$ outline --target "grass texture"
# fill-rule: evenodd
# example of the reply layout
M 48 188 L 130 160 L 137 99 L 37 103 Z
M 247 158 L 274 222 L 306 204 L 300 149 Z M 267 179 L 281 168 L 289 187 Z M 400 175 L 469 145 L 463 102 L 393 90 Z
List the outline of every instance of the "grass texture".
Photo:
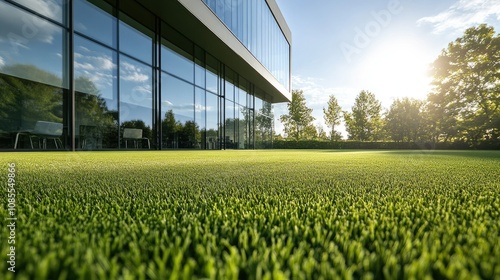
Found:
M 7 279 L 430 279 L 500 279 L 500 151 L 275 151 L 220 151 L 0 153 L 0 178 L 3 182 L 0 240 L 0 278 Z M 9 271 L 9 236 L 8 185 L 9 163 L 15 163 L 15 273 Z

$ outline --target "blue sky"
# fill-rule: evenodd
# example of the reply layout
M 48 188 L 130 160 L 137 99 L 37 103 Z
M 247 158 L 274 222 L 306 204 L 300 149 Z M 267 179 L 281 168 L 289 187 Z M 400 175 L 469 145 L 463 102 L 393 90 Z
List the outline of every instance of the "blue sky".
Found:
M 496 31 L 500 33 L 500 0 L 443 0 L 439 1 L 423 0 L 354 0 L 346 1 L 318 0 L 307 1 L 301 0 L 276 0 L 292 32 L 292 89 L 303 89 L 309 107 L 313 109 L 314 123 L 320 126 L 324 125 L 322 108 L 326 106 L 330 94 L 335 95 L 344 110 L 350 110 L 358 93 L 362 90 L 368 90 L 374 93 L 381 102 L 384 109 L 388 109 L 394 99 L 406 96 L 424 100 L 430 90 L 428 72 L 428 67 L 448 44 L 462 35 L 464 30 L 469 27 L 484 23 L 494 26 Z M 286 104 L 275 105 L 276 131 L 281 134 L 282 126 L 278 119 L 281 114 L 286 113 Z

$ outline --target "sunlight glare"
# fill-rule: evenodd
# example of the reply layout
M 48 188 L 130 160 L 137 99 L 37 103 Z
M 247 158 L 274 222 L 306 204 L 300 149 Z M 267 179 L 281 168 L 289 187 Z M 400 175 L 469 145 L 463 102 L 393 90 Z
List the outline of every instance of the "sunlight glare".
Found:
M 430 84 L 431 79 L 428 74 L 430 65 L 433 60 L 432 55 L 426 52 L 426 48 L 411 40 L 402 41 L 394 41 L 385 43 L 378 47 L 374 48 L 363 62 L 361 68 L 361 79 L 368 89 L 372 89 L 376 95 L 382 95 L 387 96 L 393 99 L 407 96 L 419 99 L 425 99 L 430 89 Z M 382 90 L 385 92 L 378 92 Z

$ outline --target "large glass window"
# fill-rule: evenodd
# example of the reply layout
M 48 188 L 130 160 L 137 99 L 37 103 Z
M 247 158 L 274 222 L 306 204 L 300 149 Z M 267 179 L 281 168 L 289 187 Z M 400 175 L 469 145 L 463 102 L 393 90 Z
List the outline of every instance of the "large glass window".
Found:
M 112 47 L 116 47 L 116 41 L 117 19 L 113 15 L 112 11 L 113 11 L 112 7 L 104 1 L 94 1 L 90 2 L 85 0 L 74 0 L 74 7 L 75 12 L 74 17 L 74 25 L 75 31 L 90 37 L 93 39 Z
M 195 126 L 196 130 L 195 131 L 196 143 L 195 148 L 202 149 L 206 149 L 206 144 L 205 140 L 206 136 L 206 95 L 205 90 L 197 87 L 195 89 L 195 102 L 194 106 L 195 114 Z
M 239 104 L 246 107 L 248 102 L 248 83 L 244 78 L 240 77 L 239 78 L 238 97 L 238 104 Z
M 206 97 L 206 131 L 207 129 L 206 136 L 206 148 L 211 150 L 216 149 L 220 149 L 219 126 L 219 96 L 207 92 Z
M 226 100 L 235 101 L 235 86 L 236 76 L 234 72 L 230 69 L 226 67 L 225 86 L 225 90 L 224 95 L 226 99 Z M 237 95 L 236 98 L 238 97 Z
M 0 1 L 0 72 L 9 75 L 58 87 L 68 88 L 68 80 L 64 73 L 65 66 L 63 58 L 66 56 L 66 50 L 64 44 L 67 34 L 64 29 L 48 21 L 21 10 L 11 5 Z
M 0 147 L 7 148 L 32 148 L 31 144 L 34 140 L 33 148 L 61 148 L 61 142 L 64 138 L 63 129 L 67 129 L 64 118 L 64 102 L 69 80 L 66 71 L 65 58 L 67 54 L 64 44 L 67 37 L 66 31 L 61 27 L 37 16 L 2 1 L 0 5 L 0 117 Z M 40 130 L 42 124 L 48 124 L 56 129 L 50 131 L 51 139 L 58 139 L 58 141 L 49 141 L 49 146 L 41 145 L 46 139 L 39 134 L 46 131 Z M 34 8 L 26 1 L 21 4 Z M 30 135 L 36 138 L 30 140 Z M 15 141 L 16 137 L 20 141 Z
M 193 82 L 194 74 L 194 64 L 192 55 L 184 51 L 176 46 L 165 40 L 163 40 L 162 49 L 162 62 L 161 60 L 162 69 L 166 71 L 171 74 L 183 79 L 189 82 Z
M 117 90 L 117 55 L 115 51 L 102 46 L 79 36 L 75 36 L 74 70 L 75 78 L 75 126 L 75 134 L 77 138 L 77 145 L 79 149 L 118 148 L 118 113 Z
M 262 100 L 262 99 L 255 97 L 255 121 L 254 125 L 255 133 L 255 147 L 260 149 L 264 148 L 268 148 L 272 146 L 273 126 L 274 128 L 273 121 L 274 117 L 272 111 L 273 111 L 271 103 Z
M 217 94 L 219 94 L 219 78 L 218 76 L 220 64 L 215 58 L 207 54 L 206 59 L 206 89 L 211 92 Z
M 62 24 L 64 20 L 64 9 L 67 2 L 66 0 L 14 0 L 12 1 L 24 6 L 33 11 Z
M 162 118 L 162 141 L 165 148 L 196 148 L 196 143 L 195 133 L 200 130 L 195 121 L 194 102 L 194 86 L 169 74 L 162 73 L 162 94 L 161 98 Z
M 123 52 L 148 64 L 152 65 L 153 44 L 152 44 L 153 32 L 146 28 L 142 25 L 133 20 L 124 14 L 120 14 L 119 32 L 120 52 Z
M 142 63 L 123 55 L 120 55 L 120 122 L 121 134 L 124 128 L 129 128 L 142 129 L 142 136 L 152 140 L 152 118 L 153 114 L 152 107 L 153 102 L 152 97 L 152 67 Z
M 197 47 L 194 49 L 196 50 L 195 67 L 195 84 L 201 88 L 205 88 L 206 84 L 206 75 L 204 51 L 201 48 Z
M 289 89 L 289 76 L 290 70 L 289 59 L 290 55 L 289 50 L 290 47 L 288 42 L 265 0 L 246 1 L 240 0 L 219 0 L 215 1 L 207 0 L 203 0 L 207 5 L 225 24 L 242 43 L 273 75 L 285 88 Z
M 236 137 L 237 125 L 237 121 L 235 117 L 235 103 L 226 99 L 225 104 L 225 123 L 224 121 L 225 135 L 224 143 L 226 149 L 233 149 L 237 148 L 237 141 Z
M 250 112 L 246 107 L 240 106 L 236 109 L 238 109 L 238 143 L 237 148 L 240 149 L 244 149 L 248 148 L 248 126 L 249 122 Z

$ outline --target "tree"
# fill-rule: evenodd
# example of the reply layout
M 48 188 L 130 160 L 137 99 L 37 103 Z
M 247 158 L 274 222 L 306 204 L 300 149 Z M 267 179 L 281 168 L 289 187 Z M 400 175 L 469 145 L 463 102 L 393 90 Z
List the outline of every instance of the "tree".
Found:
M 344 117 L 346 124 L 346 129 L 349 135 L 349 139 L 361 141 L 366 141 L 370 140 L 374 141 L 379 140 L 380 137 L 382 120 L 381 117 L 381 103 L 376 99 L 374 94 L 368 91 L 362 90 L 355 100 L 355 103 L 352 108 L 352 113 L 344 112 Z
M 168 110 L 165 114 L 164 118 L 162 121 L 162 136 L 163 146 L 167 148 L 179 148 L 179 132 L 182 128 L 182 124 L 176 120 L 174 115 L 173 110 Z
M 55 75 L 31 65 L 16 64 L 12 65 L 4 66 L 0 75 L 0 117 L 2 121 L 0 123 L 0 130 L 11 131 L 32 129 L 38 120 L 62 123 L 63 119 L 63 89 L 48 85 L 49 84 L 62 84 L 61 79 Z M 46 83 L 41 83 L 36 81 L 43 81 Z M 24 77 L 29 79 L 20 78 Z
M 316 127 L 317 135 L 317 139 L 320 140 L 328 140 L 328 138 L 323 126 L 319 123 L 317 123 Z M 332 140 L 337 138 L 331 138 Z M 332 136 L 335 137 L 335 136 L 336 135 Z
M 429 110 L 434 128 L 434 133 L 438 135 L 443 134 L 453 137 L 464 137 L 469 141 L 475 142 L 488 133 L 494 138 L 500 136 L 500 125 L 498 121 L 500 113 L 500 35 L 495 35 L 494 28 L 484 25 L 467 29 L 462 37 L 449 44 L 432 65 L 433 82 L 434 90 L 428 97 L 429 105 Z
M 311 123 L 309 124 L 303 128 L 300 140 L 317 140 L 318 138 L 318 132 L 316 126 L 313 126 L 315 125 Z
M 273 130 L 273 123 L 274 117 L 272 103 L 268 102 L 263 102 L 263 106 L 256 112 L 255 117 L 255 133 L 256 137 L 257 147 L 262 147 L 263 143 L 271 143 Z
M 292 101 L 287 104 L 288 110 L 288 114 L 280 116 L 280 120 L 284 126 L 284 130 L 287 135 L 292 137 L 297 141 L 303 138 L 305 134 L 304 132 L 310 132 L 311 128 L 306 130 L 306 128 L 311 125 L 314 129 L 314 125 L 310 124 L 316 119 L 311 115 L 312 111 L 313 110 L 307 107 L 305 98 L 302 90 L 292 90 Z
M 406 97 L 402 99 L 396 99 L 392 104 L 386 116 L 386 129 L 390 136 L 394 141 L 415 142 L 423 133 L 424 120 L 422 115 L 423 103 L 422 101 Z
M 323 108 L 324 118 L 327 127 L 331 128 L 330 134 L 330 138 L 333 142 L 333 140 L 338 140 L 336 137 L 339 133 L 335 130 L 336 126 L 340 125 L 342 116 L 342 109 L 338 103 L 337 99 L 332 95 L 330 95 L 329 100 L 327 104 L 328 106 L 327 108 Z

